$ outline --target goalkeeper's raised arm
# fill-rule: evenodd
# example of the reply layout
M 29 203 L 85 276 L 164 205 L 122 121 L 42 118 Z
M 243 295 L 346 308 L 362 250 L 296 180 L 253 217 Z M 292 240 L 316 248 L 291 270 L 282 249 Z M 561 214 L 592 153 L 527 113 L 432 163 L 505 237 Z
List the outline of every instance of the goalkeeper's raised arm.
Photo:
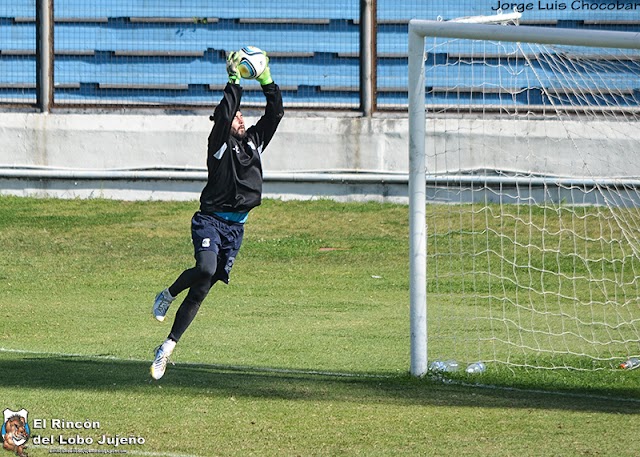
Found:
M 254 126 L 247 131 L 247 135 L 257 144 L 261 145 L 260 150 L 262 151 L 270 142 L 284 114 L 283 104 L 281 92 L 279 86 L 273 81 L 268 56 L 267 59 L 267 65 L 265 69 L 256 79 L 260 84 L 266 99 L 265 113 Z

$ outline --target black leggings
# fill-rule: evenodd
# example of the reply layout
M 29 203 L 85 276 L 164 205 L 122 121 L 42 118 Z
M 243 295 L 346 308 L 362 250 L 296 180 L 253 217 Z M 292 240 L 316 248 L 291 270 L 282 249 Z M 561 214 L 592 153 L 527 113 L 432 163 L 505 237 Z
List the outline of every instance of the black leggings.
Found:
M 177 342 L 181 337 L 195 317 L 201 304 L 208 294 L 211 288 L 217 280 L 215 274 L 218 267 L 217 263 L 218 261 L 217 256 L 214 252 L 208 251 L 201 251 L 196 254 L 196 263 L 195 267 L 185 270 L 169 288 L 170 294 L 175 297 L 184 290 L 189 289 L 188 293 L 178 310 L 176 314 L 169 338 Z

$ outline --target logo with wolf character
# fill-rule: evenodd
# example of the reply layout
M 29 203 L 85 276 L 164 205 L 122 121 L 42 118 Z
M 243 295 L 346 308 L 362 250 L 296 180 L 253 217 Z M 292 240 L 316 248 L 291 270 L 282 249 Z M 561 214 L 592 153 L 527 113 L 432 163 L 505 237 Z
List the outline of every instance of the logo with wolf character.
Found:
M 4 420 L 1 431 L 1 435 L 3 440 L 3 448 L 14 453 L 19 457 L 27 457 L 27 454 L 24 450 L 25 444 L 28 440 L 30 435 L 30 430 L 27 417 L 28 413 L 24 408 L 17 412 L 9 409 L 4 409 Z

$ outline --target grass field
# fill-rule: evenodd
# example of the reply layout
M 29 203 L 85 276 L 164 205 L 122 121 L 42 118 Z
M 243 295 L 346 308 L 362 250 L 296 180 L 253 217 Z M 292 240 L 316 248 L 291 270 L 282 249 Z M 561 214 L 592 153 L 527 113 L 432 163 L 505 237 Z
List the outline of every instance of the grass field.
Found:
M 163 380 L 151 382 L 148 371 L 154 348 L 167 336 L 176 305 L 165 323 L 154 322 L 150 312 L 153 296 L 193 262 L 188 223 L 197 203 L 121 202 L 98 200 L 58 200 L 0 197 L 0 409 L 28 409 L 32 435 L 29 456 L 47 456 L 53 451 L 125 452 L 130 455 L 179 457 L 238 456 L 544 456 L 634 456 L 639 455 L 640 371 L 596 372 L 504 371 L 490 367 L 482 376 L 446 382 L 430 377 L 415 379 L 409 376 L 408 231 L 408 207 L 397 205 L 267 201 L 250 215 L 244 244 L 233 271 L 231 285 L 216 285 L 179 345 Z M 51 428 L 54 418 L 74 422 L 100 422 L 89 428 Z M 144 440 L 144 444 L 112 444 L 115 437 Z M 92 445 L 63 444 L 78 438 L 94 440 Z M 34 419 L 47 420 L 47 428 L 34 428 Z M 109 443 L 98 444 L 104 434 Z

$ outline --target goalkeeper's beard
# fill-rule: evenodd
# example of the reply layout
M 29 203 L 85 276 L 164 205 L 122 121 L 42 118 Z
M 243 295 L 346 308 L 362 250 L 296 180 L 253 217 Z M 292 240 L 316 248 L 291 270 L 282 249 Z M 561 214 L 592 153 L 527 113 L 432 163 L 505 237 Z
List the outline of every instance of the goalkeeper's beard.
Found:
M 230 132 L 233 137 L 239 140 L 244 140 L 246 136 L 246 131 L 247 130 L 243 129 L 240 131 L 234 128 L 231 128 L 231 132 Z

